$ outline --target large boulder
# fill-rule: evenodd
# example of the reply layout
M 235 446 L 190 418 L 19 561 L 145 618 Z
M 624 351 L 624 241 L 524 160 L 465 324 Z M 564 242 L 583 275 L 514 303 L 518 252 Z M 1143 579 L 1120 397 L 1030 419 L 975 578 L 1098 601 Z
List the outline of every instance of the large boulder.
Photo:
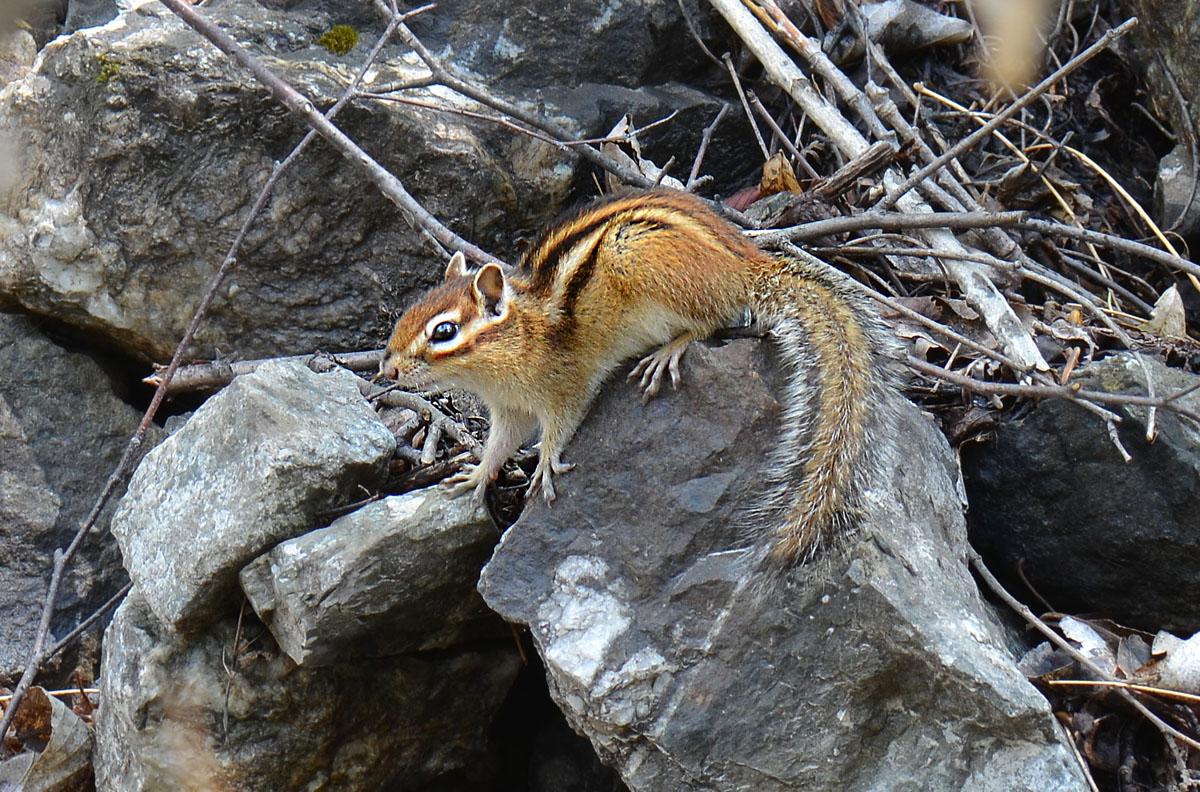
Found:
M 1086 781 L 1046 702 L 1013 665 L 1018 645 L 977 589 L 966 564 L 966 532 L 953 455 L 931 421 L 909 405 L 897 406 L 894 426 L 883 434 L 885 464 L 867 493 L 859 527 L 842 545 L 807 566 L 779 575 L 748 564 L 747 524 L 775 433 L 774 370 L 754 341 L 740 341 L 719 349 L 690 351 L 682 390 L 641 408 L 631 383 L 610 382 L 565 456 L 579 466 L 556 482 L 560 498 L 551 506 L 533 502 L 502 540 L 480 583 L 486 601 L 508 619 L 528 625 L 546 666 L 552 695 L 575 729 L 588 736 L 602 757 L 616 766 L 631 790 L 1038 790 L 1086 790 Z
M 321 526 L 330 510 L 357 499 L 383 483 L 396 440 L 360 395 L 357 377 L 343 368 L 317 375 L 298 362 L 272 362 L 237 380 L 198 409 L 185 426 L 148 454 L 133 476 L 111 524 L 129 572 L 153 613 L 165 624 L 177 629 L 193 629 L 219 619 L 221 608 L 235 592 L 240 567 L 280 542 Z
M 370 503 L 322 528 L 281 543 L 240 571 L 241 585 L 255 611 L 267 625 L 284 651 L 298 664 L 315 665 L 443 648 L 506 632 L 500 622 L 484 605 L 474 589 L 478 574 L 499 536 L 489 513 L 466 498 L 449 500 L 432 487 Z
M 1200 604 L 1192 587 L 1180 582 L 1200 580 L 1200 444 L 1191 420 L 1167 409 L 1157 411 L 1155 442 L 1146 442 L 1147 408 L 1127 405 L 1114 407 L 1123 417 L 1117 436 L 1133 460 L 1126 463 L 1101 419 L 1067 400 L 1047 400 L 1016 419 L 1000 423 L 991 442 L 964 447 L 963 466 L 971 504 L 971 541 L 1014 591 L 1025 593 L 1028 585 L 1056 610 L 1066 612 L 1100 612 L 1130 626 L 1156 631 L 1163 628 L 1186 636 L 1200 630 Z M 1143 395 L 1150 389 L 1160 397 L 1195 386 L 1199 378 L 1151 357 L 1122 353 L 1080 368 L 1071 380 L 1083 389 Z M 1200 412 L 1200 399 L 1194 392 L 1178 401 L 1193 413 Z
M 53 552 L 69 543 L 103 489 L 139 423 L 141 411 L 127 404 L 106 367 L 91 357 L 53 342 L 31 318 L 0 313 L 0 437 L 6 448 L 0 456 L 0 555 L 7 559 L 0 581 L 0 611 L 6 614 L 6 628 L 0 632 L 0 679 L 19 674 L 32 646 L 51 572 Z M 52 637 L 65 635 L 127 582 L 119 551 L 107 530 L 113 507 L 111 502 L 84 538 L 65 574 L 51 627 Z M 151 448 L 162 438 L 162 431 L 151 425 L 142 448 Z
M 44 48 L 34 70 L 0 89 L 0 142 L 18 166 L 0 199 L 0 306 L 49 315 L 137 357 L 167 359 L 265 180 L 307 130 L 244 71 L 159 4 L 140 3 L 111 22 L 56 39 Z M 264 357 L 290 351 L 368 349 L 387 333 L 388 318 L 380 304 L 396 304 L 437 277 L 444 262 L 352 165 L 327 146 L 316 145 L 286 174 L 240 251 L 239 262 L 191 350 L 198 356 Z M 561 201 L 572 177 L 567 151 L 491 123 L 447 116 L 426 108 L 377 102 L 350 105 L 337 121 L 446 224 L 485 247 L 506 251 L 519 230 L 542 224 Z M 329 13 L 232 2 L 204 7 L 205 13 L 322 108 L 333 104 L 366 56 L 371 29 L 348 54 L 333 54 L 318 43 L 338 19 Z M 413 54 L 394 44 L 371 73 L 367 90 L 425 74 Z M 475 103 L 435 89 L 414 89 L 409 95 L 424 102 L 477 110 Z
M 233 789 L 250 792 L 304 789 L 349 792 L 413 788 L 485 760 L 488 727 L 520 665 L 510 646 L 481 646 L 431 655 L 414 654 L 313 668 L 296 666 L 251 617 L 225 619 L 187 637 L 164 629 L 136 588 L 117 613 L 105 637 L 101 682 L 104 700 L 97 715 L 95 764 L 98 792 L 173 792 L 180 789 Z

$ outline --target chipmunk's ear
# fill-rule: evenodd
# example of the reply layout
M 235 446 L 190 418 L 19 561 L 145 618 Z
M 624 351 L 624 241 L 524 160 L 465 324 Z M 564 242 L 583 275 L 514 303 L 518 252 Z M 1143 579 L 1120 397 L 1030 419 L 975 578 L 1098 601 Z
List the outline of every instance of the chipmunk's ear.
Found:
M 445 280 L 450 280 L 457 277 L 462 277 L 468 275 L 465 256 L 461 251 L 457 251 L 452 257 L 447 266 L 445 273 Z
M 505 277 L 500 267 L 495 264 L 487 264 L 475 274 L 473 285 L 474 296 L 484 314 L 491 316 L 500 316 L 504 312 L 505 286 Z

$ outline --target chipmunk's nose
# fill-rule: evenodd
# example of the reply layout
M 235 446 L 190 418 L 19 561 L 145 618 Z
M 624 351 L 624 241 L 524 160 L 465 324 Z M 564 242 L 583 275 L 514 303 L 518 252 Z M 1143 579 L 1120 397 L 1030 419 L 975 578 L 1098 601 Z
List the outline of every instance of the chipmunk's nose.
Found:
M 380 363 L 380 373 L 386 378 L 394 381 L 399 378 L 399 357 L 397 354 L 385 351 L 384 355 Z

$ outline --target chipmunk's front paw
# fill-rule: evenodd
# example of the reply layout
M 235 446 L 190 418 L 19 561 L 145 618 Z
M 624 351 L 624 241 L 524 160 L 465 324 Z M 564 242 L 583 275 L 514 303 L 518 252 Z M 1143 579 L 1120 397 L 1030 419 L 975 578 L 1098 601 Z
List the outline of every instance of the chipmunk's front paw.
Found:
M 531 479 L 529 493 L 535 493 L 540 490 L 546 502 L 551 503 L 555 500 L 556 496 L 553 484 L 553 475 L 566 473 L 576 466 L 571 463 L 566 463 L 559 459 L 542 457 Z
M 489 479 L 482 465 L 467 464 L 457 473 L 443 480 L 447 498 L 455 498 L 460 497 L 468 493 L 472 493 L 472 501 L 476 506 L 483 505 L 486 488 Z

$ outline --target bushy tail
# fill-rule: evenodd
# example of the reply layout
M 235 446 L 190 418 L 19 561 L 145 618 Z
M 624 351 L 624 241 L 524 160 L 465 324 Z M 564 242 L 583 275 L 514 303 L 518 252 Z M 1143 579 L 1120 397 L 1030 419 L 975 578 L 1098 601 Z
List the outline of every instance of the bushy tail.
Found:
M 778 455 L 770 467 L 776 474 L 769 499 L 781 521 L 768 553 L 777 562 L 789 566 L 809 560 L 832 537 L 845 530 L 855 505 L 858 486 L 869 460 L 870 436 L 890 391 L 890 373 L 886 361 L 887 336 L 872 306 L 842 274 L 822 263 L 786 260 L 781 267 L 765 273 L 759 312 L 759 321 L 771 329 L 779 348 L 787 379 Z

